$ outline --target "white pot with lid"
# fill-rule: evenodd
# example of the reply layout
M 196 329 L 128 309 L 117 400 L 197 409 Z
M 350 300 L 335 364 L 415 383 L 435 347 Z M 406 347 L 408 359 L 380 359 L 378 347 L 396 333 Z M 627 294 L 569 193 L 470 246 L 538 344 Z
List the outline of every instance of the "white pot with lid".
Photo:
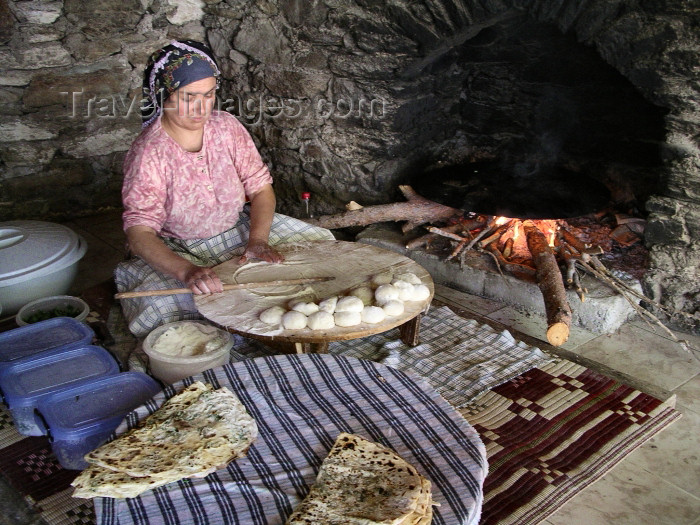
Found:
M 0 222 L 0 306 L 4 316 L 14 314 L 24 305 L 38 298 L 66 294 L 77 275 L 78 264 L 87 251 L 87 244 L 82 237 L 64 225 L 48 222 L 28 220 Z

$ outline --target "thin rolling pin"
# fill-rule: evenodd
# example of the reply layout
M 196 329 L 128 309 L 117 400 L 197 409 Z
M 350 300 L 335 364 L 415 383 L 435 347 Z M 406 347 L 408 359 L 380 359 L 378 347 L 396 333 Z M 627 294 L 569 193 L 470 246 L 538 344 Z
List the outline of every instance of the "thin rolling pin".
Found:
M 234 284 L 223 284 L 224 291 L 230 290 L 277 286 L 305 284 L 330 281 L 336 278 L 335 277 L 319 277 L 272 281 Z M 176 289 L 150 290 L 118 293 L 114 295 L 115 299 L 133 298 L 140 297 L 177 294 L 194 293 L 188 288 L 176 288 Z

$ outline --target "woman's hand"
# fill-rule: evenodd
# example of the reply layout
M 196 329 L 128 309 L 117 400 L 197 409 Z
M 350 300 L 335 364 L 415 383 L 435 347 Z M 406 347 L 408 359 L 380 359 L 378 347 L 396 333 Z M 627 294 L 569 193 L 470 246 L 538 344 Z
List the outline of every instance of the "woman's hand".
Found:
M 284 261 L 284 256 L 281 254 L 267 243 L 263 241 L 250 240 L 243 255 L 241 256 L 240 261 L 241 265 L 251 259 L 255 258 L 272 263 L 279 263 Z
M 223 286 L 221 281 L 215 272 L 211 268 L 201 267 L 194 265 L 192 267 L 186 274 L 184 281 L 187 286 L 191 289 L 194 294 L 202 294 L 223 292 Z

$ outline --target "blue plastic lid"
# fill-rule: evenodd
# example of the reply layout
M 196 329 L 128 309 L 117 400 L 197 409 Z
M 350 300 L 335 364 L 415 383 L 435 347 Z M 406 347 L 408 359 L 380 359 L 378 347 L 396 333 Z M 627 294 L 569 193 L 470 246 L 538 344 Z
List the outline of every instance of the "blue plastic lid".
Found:
M 91 343 L 95 335 L 94 331 L 86 324 L 70 317 L 57 317 L 0 333 L 0 370 L 9 362 L 46 351 L 65 346 L 77 346 Z
M 161 391 L 159 383 L 145 373 L 132 371 L 97 379 L 56 393 L 41 400 L 38 408 L 49 428 L 53 441 L 79 439 L 84 436 L 99 432 L 114 431 L 128 413 L 142 405 Z
M 75 385 L 79 382 L 99 377 L 118 374 L 120 370 L 119 365 L 112 355 L 102 347 L 91 345 L 85 345 L 74 347 L 64 347 L 48 353 L 43 353 L 16 360 L 0 371 L 0 385 L 6 402 L 11 410 L 19 407 L 36 405 L 39 399 L 55 392 Z

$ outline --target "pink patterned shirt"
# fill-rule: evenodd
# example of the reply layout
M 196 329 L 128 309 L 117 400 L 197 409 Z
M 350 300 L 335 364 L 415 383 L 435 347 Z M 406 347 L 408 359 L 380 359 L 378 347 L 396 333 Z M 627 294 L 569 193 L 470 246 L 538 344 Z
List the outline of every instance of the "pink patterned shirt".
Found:
M 215 110 L 205 125 L 202 149 L 198 152 L 186 152 L 162 128 L 160 118 L 155 121 L 136 138 L 125 159 L 122 195 L 124 210 L 123 217 L 124 229 L 138 225 L 153 228 L 159 235 L 187 239 L 209 238 L 229 229 L 235 225 L 247 198 L 253 195 L 272 182 L 272 178 L 247 130 L 232 114 Z

